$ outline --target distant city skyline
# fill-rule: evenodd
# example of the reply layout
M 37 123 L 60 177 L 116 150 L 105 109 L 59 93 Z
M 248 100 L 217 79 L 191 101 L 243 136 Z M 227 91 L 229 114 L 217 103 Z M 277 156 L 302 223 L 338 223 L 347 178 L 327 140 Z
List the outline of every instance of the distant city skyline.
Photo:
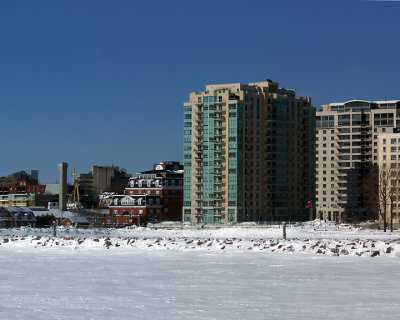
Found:
M 183 162 L 183 103 L 188 100 L 190 92 L 202 90 L 206 84 L 245 83 L 271 79 L 287 89 L 296 88 L 297 96 L 311 96 L 313 106 L 319 109 L 321 105 L 355 99 L 372 100 L 400 99 L 399 62 L 400 43 L 398 39 L 400 1 L 372 1 L 354 0 L 332 1 L 204 1 L 200 3 L 189 1 L 117 1 L 52 2 L 40 1 L 0 2 L 0 105 L 2 112 L 1 128 L 3 136 L 0 177 L 16 171 L 38 169 L 40 183 L 54 183 L 58 178 L 57 163 L 68 162 L 68 181 L 74 168 L 80 173 L 87 173 L 93 165 L 116 165 L 134 175 L 155 163 L 169 160 Z

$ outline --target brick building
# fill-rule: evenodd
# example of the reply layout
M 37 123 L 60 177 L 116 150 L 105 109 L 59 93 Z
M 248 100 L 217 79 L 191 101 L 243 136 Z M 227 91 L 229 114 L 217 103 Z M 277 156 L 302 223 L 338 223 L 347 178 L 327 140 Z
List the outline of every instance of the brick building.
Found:
M 148 222 L 175 221 L 180 221 L 181 217 L 183 198 L 183 166 L 178 162 L 174 162 L 170 161 L 154 165 L 152 170 L 139 173 L 137 177 L 130 179 L 123 195 L 113 195 L 111 204 L 109 207 L 109 215 L 105 217 L 104 225 L 144 225 Z
M 21 207 L 38 205 L 38 200 L 40 197 L 45 195 L 46 189 L 46 185 L 29 185 L 29 182 L 24 180 L 25 181 L 18 181 L 18 184 L 14 185 L 5 185 L 7 186 L 0 185 L 0 206 L 10 207 L 15 206 Z

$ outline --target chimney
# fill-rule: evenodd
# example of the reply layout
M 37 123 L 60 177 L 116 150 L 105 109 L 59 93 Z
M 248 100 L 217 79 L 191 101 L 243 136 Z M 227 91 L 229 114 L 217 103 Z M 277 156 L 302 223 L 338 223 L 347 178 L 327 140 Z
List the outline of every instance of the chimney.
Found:
M 62 213 L 62 211 L 66 211 L 67 195 L 67 172 L 68 164 L 63 162 L 58 164 L 59 170 L 59 209 Z

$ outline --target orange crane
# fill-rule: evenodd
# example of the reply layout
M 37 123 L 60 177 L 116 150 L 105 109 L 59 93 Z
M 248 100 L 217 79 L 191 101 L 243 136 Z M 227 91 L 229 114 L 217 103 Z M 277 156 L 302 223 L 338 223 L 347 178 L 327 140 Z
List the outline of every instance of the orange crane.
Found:
M 80 202 L 79 189 L 79 179 L 76 179 L 76 174 L 75 168 L 72 173 L 73 177 L 73 181 L 74 185 L 73 189 L 69 197 L 67 204 L 67 208 L 70 209 L 78 209 L 82 208 L 82 206 Z

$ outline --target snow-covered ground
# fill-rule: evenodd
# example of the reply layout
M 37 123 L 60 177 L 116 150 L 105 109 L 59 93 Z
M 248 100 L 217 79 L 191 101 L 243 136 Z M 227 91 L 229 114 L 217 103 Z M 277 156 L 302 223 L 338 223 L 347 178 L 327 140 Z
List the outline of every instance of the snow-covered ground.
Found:
M 152 230 L 143 228 L 110 230 L 78 230 L 57 229 L 57 238 L 52 238 L 50 229 L 0 229 L 0 295 L 0 319 L 300 319 L 398 319 L 400 310 L 400 282 L 398 274 L 400 266 L 400 233 L 354 229 L 348 226 L 326 226 L 315 223 L 304 227 L 287 228 L 287 241 L 281 240 L 282 228 L 231 228 L 214 230 L 204 229 Z

